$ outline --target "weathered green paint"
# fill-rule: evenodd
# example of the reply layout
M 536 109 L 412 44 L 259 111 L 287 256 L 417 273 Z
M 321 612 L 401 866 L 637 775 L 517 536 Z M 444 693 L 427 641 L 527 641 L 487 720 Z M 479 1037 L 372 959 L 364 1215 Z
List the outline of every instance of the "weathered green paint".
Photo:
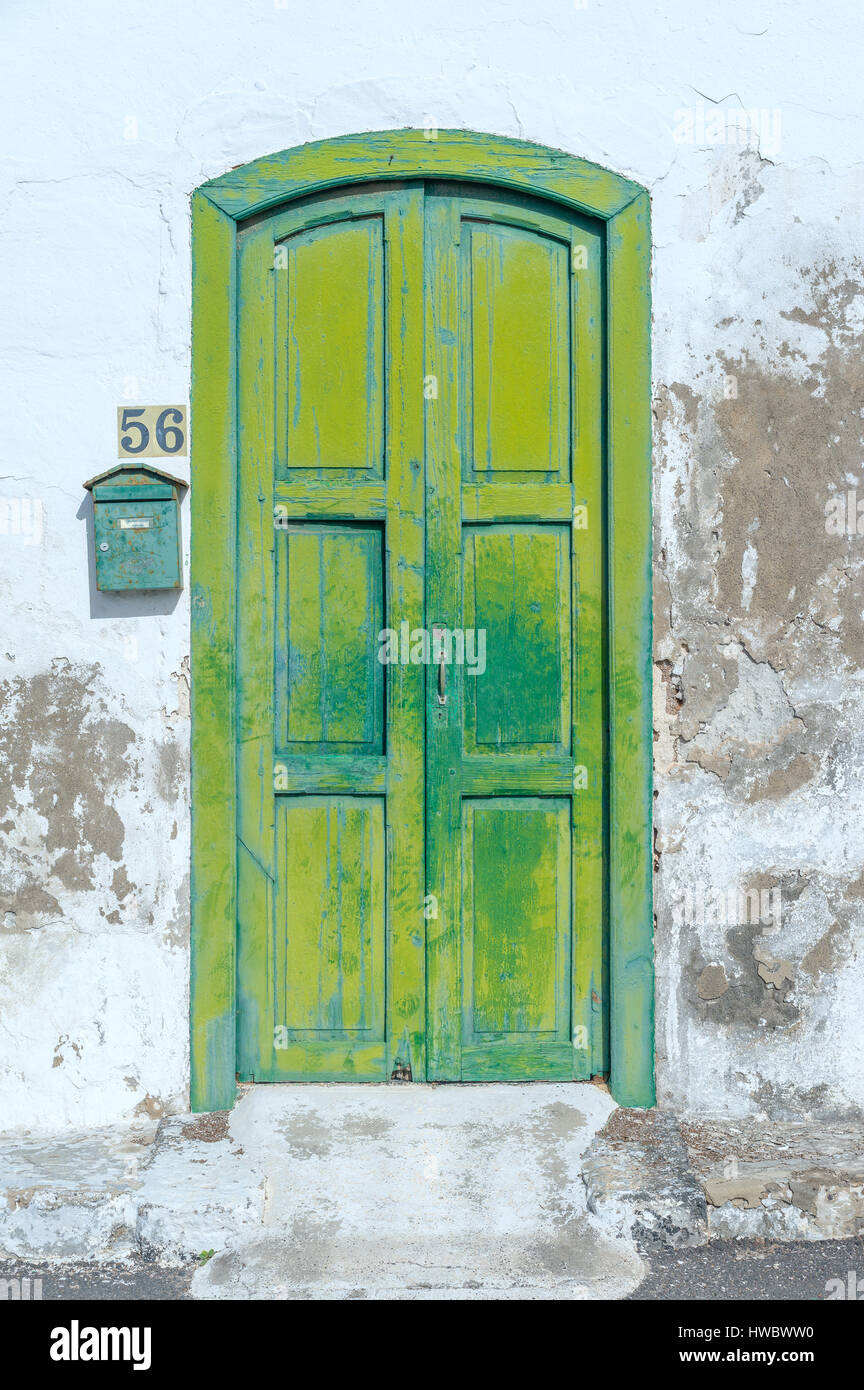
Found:
M 554 225 L 550 219 L 538 219 L 532 228 L 482 221 L 463 216 L 460 226 L 463 296 L 463 329 L 470 370 L 465 373 L 465 413 L 471 428 L 464 441 L 463 474 L 466 481 L 480 478 L 491 482 L 497 473 L 528 482 L 538 473 L 568 482 L 571 435 L 570 382 L 572 348 L 568 309 L 571 270 L 569 243 L 541 233 Z
M 382 753 L 384 733 L 384 668 L 378 660 L 378 634 L 384 626 L 383 535 L 378 526 L 346 527 L 333 523 L 295 522 L 280 529 L 276 543 L 276 705 L 277 747 L 295 752 Z
M 257 903 L 252 912 L 239 905 L 238 1048 L 242 1075 L 270 1081 L 301 1078 L 387 1080 L 398 1063 L 423 1075 L 425 1039 L 422 920 L 423 889 L 422 692 L 416 669 L 388 668 L 387 706 L 378 637 L 388 613 L 419 627 L 423 610 L 422 393 L 422 194 L 419 189 L 358 190 L 278 214 L 239 233 L 239 402 L 238 739 L 250 751 L 239 767 L 239 834 L 249 853 L 245 883 Z M 373 477 L 375 518 L 363 514 Z
M 574 1073 L 570 1018 L 572 916 L 570 798 L 495 798 L 463 801 L 462 1050 L 461 1079 L 570 1079 Z
M 653 1027 L 654 1017 L 651 849 L 653 746 L 651 701 L 651 555 L 650 286 L 650 205 L 644 191 L 612 220 L 608 241 L 609 317 L 608 367 L 610 508 L 609 513 L 610 580 L 609 585 L 610 863 L 609 870 L 611 1091 L 621 1105 L 653 1104 Z
M 647 196 L 634 184 L 561 153 L 471 133 L 401 131 L 346 138 L 266 158 L 205 185 L 193 202 L 195 284 L 193 434 L 193 528 L 193 798 L 193 1107 L 230 1104 L 235 1063 L 233 1047 L 235 919 L 239 939 L 237 1068 L 242 1075 L 379 1078 L 410 1065 L 415 1079 L 585 1076 L 611 1063 L 613 1093 L 626 1104 L 653 1101 L 650 861 L 650 457 Z M 388 622 L 423 623 L 430 626 L 494 628 L 503 666 L 467 699 L 465 668 L 447 667 L 448 705 L 439 707 L 432 671 L 423 692 L 417 666 L 388 666 L 386 739 L 380 743 L 379 695 L 361 650 L 380 584 Z M 273 683 L 291 679 L 291 608 L 299 621 L 296 719 Z M 328 545 L 349 562 L 342 612 L 321 556 Z M 233 593 L 237 592 L 237 805 L 233 799 Z M 423 881 L 423 724 L 427 724 L 427 859 Z M 325 626 L 317 653 L 302 638 L 311 610 Z M 359 703 L 346 703 L 335 656 L 341 649 Z M 236 442 L 232 390 L 236 327 L 241 331 Z M 292 600 L 291 544 L 308 547 Z M 239 219 L 273 208 L 239 235 L 240 291 L 234 278 Z M 422 377 L 433 375 L 439 391 L 426 401 L 425 496 Z M 348 355 L 332 351 L 331 324 L 353 347 Z M 438 915 L 421 916 L 424 889 L 438 898 Z M 326 189 L 327 197 L 292 208 L 292 198 Z M 231 527 L 235 480 L 239 513 L 235 556 Z M 306 289 L 291 304 L 291 272 Z M 604 699 L 613 728 L 604 749 Z M 274 408 L 293 391 L 290 415 Z M 604 375 L 612 386 L 604 425 Z
M 381 1080 L 386 1067 L 385 969 L 386 965 L 385 854 L 385 797 L 314 796 L 281 797 L 277 809 L 275 1012 L 281 1031 L 274 1066 L 274 1075 L 304 1079 L 309 1073 L 343 1075 L 354 1080 Z
M 429 140 L 422 129 L 404 129 L 351 135 L 297 147 L 255 160 L 206 183 L 201 189 L 215 206 L 237 221 L 303 195 L 367 179 L 450 179 L 486 183 L 559 201 L 576 210 L 604 219 L 611 219 L 644 191 L 638 184 L 572 155 L 517 140 L 467 131 L 440 130 Z
M 460 575 L 461 513 L 460 413 L 456 388 L 461 368 L 458 211 L 454 199 L 441 196 L 427 199 L 424 258 L 427 268 L 425 325 L 426 378 L 438 392 L 428 403 L 426 426 L 426 579 L 428 623 L 452 630 L 460 627 L 461 591 Z M 462 870 L 460 761 L 461 755 L 463 682 L 452 680 L 452 670 L 447 672 L 446 707 L 438 704 L 436 673 L 426 683 L 426 881 L 432 896 L 426 928 L 427 1011 L 427 1078 L 431 1081 L 459 1079 L 461 1075 L 460 882 Z
M 601 1065 L 606 1049 L 603 947 L 603 725 L 602 288 L 604 269 L 602 228 L 572 210 L 552 209 L 520 195 L 456 184 L 432 184 L 427 195 L 427 371 L 439 379 L 438 398 L 427 402 L 427 464 L 430 479 L 427 557 L 429 618 L 451 628 L 486 631 L 487 671 L 479 677 L 456 665 L 448 670 L 448 705 L 430 708 L 427 767 L 427 885 L 440 899 L 439 918 L 429 924 L 430 1075 L 442 1080 L 585 1078 Z M 478 961 L 484 982 L 481 1024 L 477 1020 Z M 481 1025 L 497 1014 L 512 1021 L 498 1030 Z M 513 1014 L 515 998 L 523 999 L 521 1024 Z
M 384 217 L 379 214 L 309 226 L 275 245 L 275 263 L 284 273 L 276 275 L 276 330 L 283 347 L 276 360 L 276 396 L 281 405 L 276 414 L 277 473 L 283 478 L 333 477 L 336 470 L 342 479 L 384 475 L 384 352 L 385 348 Z
M 539 752 L 566 755 L 570 752 L 572 641 L 570 527 L 505 523 L 463 528 L 463 613 L 465 629 L 485 632 L 488 667 L 484 676 L 465 679 L 464 753 L 515 753 L 531 758 Z

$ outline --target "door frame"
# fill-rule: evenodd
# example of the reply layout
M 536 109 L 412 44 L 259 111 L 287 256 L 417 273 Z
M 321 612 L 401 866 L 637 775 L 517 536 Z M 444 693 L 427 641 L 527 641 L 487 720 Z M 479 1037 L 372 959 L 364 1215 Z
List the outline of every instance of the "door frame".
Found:
M 609 728 L 607 741 L 610 1091 L 620 1106 L 654 1105 L 654 1005 L 652 888 L 651 529 L 651 252 L 649 195 L 641 185 L 567 153 L 503 137 L 464 131 L 405 129 L 346 136 L 307 144 L 250 162 L 202 185 L 192 195 L 191 673 L 192 769 L 190 1053 L 190 1101 L 193 1112 L 232 1108 L 236 1094 L 236 809 L 235 682 L 237 527 L 236 422 L 237 223 L 294 199 L 343 184 L 389 179 L 457 179 L 517 190 L 601 219 L 606 225 L 606 481 L 607 607 L 606 677 Z

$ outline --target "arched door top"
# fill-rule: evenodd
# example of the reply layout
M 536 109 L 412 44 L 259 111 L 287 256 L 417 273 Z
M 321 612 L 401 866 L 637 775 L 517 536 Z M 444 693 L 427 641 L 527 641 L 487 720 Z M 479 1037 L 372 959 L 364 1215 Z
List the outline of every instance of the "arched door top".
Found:
M 405 129 L 364 133 L 310 143 L 258 159 L 207 182 L 197 191 L 237 222 L 287 200 L 339 185 L 374 179 L 450 178 L 489 183 L 549 198 L 605 220 L 613 219 L 635 200 L 648 199 L 645 189 L 631 180 L 575 156 L 519 140 L 467 131 Z

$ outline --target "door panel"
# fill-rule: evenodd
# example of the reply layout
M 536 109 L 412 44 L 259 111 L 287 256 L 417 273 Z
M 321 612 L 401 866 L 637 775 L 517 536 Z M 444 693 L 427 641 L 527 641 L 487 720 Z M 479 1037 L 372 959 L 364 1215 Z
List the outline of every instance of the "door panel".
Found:
M 384 1042 L 385 960 L 385 819 L 383 798 L 298 796 L 281 798 L 277 814 L 277 939 L 285 956 L 278 962 L 277 979 L 281 994 L 276 1012 L 283 1021 L 284 1039 L 316 1045 L 319 1041 Z
M 384 219 L 380 214 L 343 221 L 334 221 L 296 231 L 277 246 L 277 331 L 280 347 L 277 353 L 277 454 L 286 477 L 314 470 L 320 476 L 382 476 L 384 463 L 385 342 Z
M 468 361 L 464 377 L 467 416 L 465 477 L 542 474 L 565 482 L 569 477 L 570 445 L 570 366 L 569 243 L 543 235 L 533 228 L 463 218 L 461 229 L 465 311 L 463 317 L 463 350 Z
M 384 697 L 384 668 L 377 659 L 379 633 L 384 626 L 382 532 L 377 526 L 355 527 L 293 523 L 280 530 L 276 540 L 276 681 L 277 725 L 284 750 L 297 744 L 310 751 L 383 753 Z
M 569 754 L 571 741 L 570 652 L 572 617 L 569 531 L 557 526 L 511 527 L 467 527 L 464 536 L 464 621 L 466 630 L 486 632 L 486 652 L 494 654 L 496 676 L 465 674 L 465 752 L 540 752 Z
M 471 1044 L 548 1039 L 569 1042 L 570 850 L 569 804 L 560 798 L 495 798 L 465 801 L 463 811 L 463 992 L 465 1052 Z

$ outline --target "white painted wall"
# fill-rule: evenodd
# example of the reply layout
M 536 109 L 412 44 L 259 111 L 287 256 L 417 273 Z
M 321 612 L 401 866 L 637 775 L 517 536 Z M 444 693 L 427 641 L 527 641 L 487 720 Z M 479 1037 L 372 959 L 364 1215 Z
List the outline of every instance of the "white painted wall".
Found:
M 862 301 L 850 290 L 862 229 L 862 86 L 856 0 L 11 0 L 0 20 L 4 156 L 1 261 L 6 308 L 0 326 L 5 411 L 1 490 L 2 671 L 9 807 L 0 814 L 0 1124 L 37 1129 L 117 1120 L 187 1104 L 188 726 L 186 591 L 174 607 L 160 598 L 94 597 L 88 572 L 82 481 L 115 462 L 115 406 L 188 400 L 189 375 L 189 192 L 205 179 L 266 153 L 307 141 L 367 129 L 433 124 L 496 132 L 568 150 L 626 174 L 650 187 L 655 221 L 655 379 L 671 404 L 657 425 L 658 552 L 673 595 L 671 624 L 658 623 L 658 652 L 710 734 L 722 734 L 723 701 L 704 708 L 704 689 L 759 662 L 757 684 L 772 687 L 772 624 L 766 553 L 823 544 L 823 490 L 861 461 L 847 431 L 837 457 L 812 453 L 810 497 L 799 472 L 794 517 L 813 520 L 807 535 L 783 533 L 788 507 L 769 507 L 742 558 L 742 599 L 708 656 L 695 666 L 680 641 L 690 629 L 710 648 L 710 604 L 717 596 L 712 553 L 734 553 L 737 538 L 724 529 L 737 478 L 751 462 L 729 451 L 735 420 L 718 444 L 714 407 L 730 364 L 745 360 L 830 402 L 832 379 L 847 370 L 859 343 Z M 830 931 L 832 894 L 842 897 L 862 866 L 859 756 L 863 718 L 854 640 L 844 645 L 855 603 L 832 615 L 829 558 L 812 589 L 823 597 L 788 641 L 791 674 L 774 678 L 772 699 L 747 697 L 755 721 L 738 761 L 748 776 L 783 743 L 789 695 L 808 708 L 800 755 L 820 765 L 801 793 L 741 802 L 727 782 L 686 758 L 696 733 L 660 709 L 658 830 L 663 851 L 658 904 L 660 1090 L 667 1103 L 756 1111 L 783 1092 L 828 1084 L 813 1103 L 827 1108 L 864 1104 L 857 916 L 824 971 L 824 987 L 797 967 Z M 731 975 L 757 966 L 733 961 L 717 925 L 682 932 L 671 921 L 686 885 L 709 878 L 724 887 L 757 871 L 806 873 L 807 886 L 792 906 L 774 951 L 792 962 L 801 1014 L 777 1029 L 746 1022 L 733 1008 L 726 1023 L 693 1002 L 693 946 Z M 756 111 L 761 156 L 703 118 L 744 108 Z M 836 322 L 814 307 L 814 270 L 823 269 Z M 843 711 L 839 740 L 829 729 L 831 711 Z

